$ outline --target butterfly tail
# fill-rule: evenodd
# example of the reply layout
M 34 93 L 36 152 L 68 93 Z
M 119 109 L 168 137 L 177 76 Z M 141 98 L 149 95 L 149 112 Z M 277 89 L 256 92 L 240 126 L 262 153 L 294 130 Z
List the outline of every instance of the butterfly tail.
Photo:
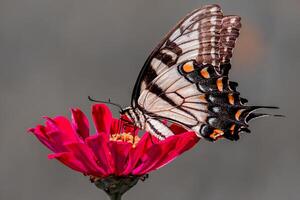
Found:
M 207 124 L 202 125 L 200 132 L 202 136 L 210 141 L 214 141 L 220 138 L 225 138 L 231 140 L 238 140 L 240 133 L 245 132 L 250 133 L 249 122 L 254 119 L 263 117 L 274 116 L 266 113 L 255 113 L 259 109 L 278 109 L 278 107 L 268 106 L 250 106 L 240 105 L 230 106 L 226 105 L 218 111 L 215 109 L 211 111 L 212 113 L 207 120 Z

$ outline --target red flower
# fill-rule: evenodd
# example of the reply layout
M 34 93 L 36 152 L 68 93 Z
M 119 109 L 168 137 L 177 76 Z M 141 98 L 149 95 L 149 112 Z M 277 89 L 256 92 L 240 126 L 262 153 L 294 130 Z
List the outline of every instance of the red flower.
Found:
M 72 109 L 72 119 L 71 123 L 66 117 L 58 116 L 54 118 L 45 117 L 46 121 L 45 126 L 39 125 L 34 128 L 29 129 L 38 139 L 54 153 L 48 156 L 50 159 L 55 158 L 72 169 L 78 171 L 95 178 L 103 178 L 111 176 L 121 177 L 130 176 L 142 176 L 165 165 L 187 150 L 194 146 L 199 140 L 197 136 L 192 132 L 187 132 L 176 125 L 171 125 L 170 128 L 177 134 L 162 141 L 160 141 L 146 132 L 140 140 L 137 134 L 138 130 L 123 125 L 120 120 L 113 118 L 111 113 L 107 106 L 100 104 L 96 104 L 92 106 L 92 115 L 96 130 L 96 134 L 90 135 L 90 128 L 88 120 L 84 113 L 78 109 Z

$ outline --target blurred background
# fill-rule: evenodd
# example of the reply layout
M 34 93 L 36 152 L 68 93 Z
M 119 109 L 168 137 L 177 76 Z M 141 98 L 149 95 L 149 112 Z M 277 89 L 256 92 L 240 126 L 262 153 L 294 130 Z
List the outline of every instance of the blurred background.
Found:
M 125 0 L 121 1 L 107 0 L 0 0 L 0 149 L 0 200 L 58 200 L 107 199 L 106 195 L 90 183 L 88 178 L 67 168 L 56 161 L 47 159 L 48 150 L 31 135 L 26 133 L 26 129 L 42 122 L 41 116 L 69 115 L 69 107 L 79 107 L 88 114 L 91 105 L 86 96 L 91 95 L 99 99 L 110 99 L 123 105 L 129 105 L 132 89 L 140 69 L 151 51 L 164 35 L 180 19 L 192 10 L 209 3 L 220 3 L 225 14 L 236 14 L 242 17 L 243 26 L 232 63 L 231 79 L 239 82 L 239 90 L 252 104 L 265 105 L 275 105 L 281 107 L 279 113 L 287 115 L 285 119 L 267 118 L 251 122 L 252 134 L 243 136 L 238 142 L 220 141 L 214 144 L 202 140 L 193 150 L 186 153 L 171 164 L 151 174 L 147 181 L 139 184 L 125 195 L 123 199 L 168 199 L 177 200 L 190 199 L 213 200 L 266 200 L 299 199 L 300 179 L 300 166 L 299 97 L 299 80 L 300 0 L 235 1 L 173 0 Z

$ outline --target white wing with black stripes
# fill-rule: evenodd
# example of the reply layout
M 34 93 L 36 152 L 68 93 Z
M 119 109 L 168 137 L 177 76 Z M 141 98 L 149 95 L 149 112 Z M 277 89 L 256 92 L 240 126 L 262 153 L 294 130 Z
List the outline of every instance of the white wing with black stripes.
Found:
M 233 140 L 237 140 L 241 131 L 249 132 L 248 125 L 249 120 L 265 114 L 256 114 L 252 112 L 259 108 L 274 108 L 272 107 L 246 106 L 247 100 L 240 97 L 236 90 L 237 84 L 228 80 L 228 73 L 231 66 L 230 61 L 233 49 L 241 27 L 240 17 L 236 16 L 224 16 L 219 5 L 207 5 L 189 14 L 175 26 L 149 56 L 140 73 L 134 88 L 132 99 L 132 107 L 133 111 L 130 115 L 135 115 L 133 121 L 140 125 L 139 119 L 143 119 L 145 123 L 141 126 L 162 139 L 172 134 L 165 124 L 161 123 L 161 119 L 167 119 L 195 132 L 200 136 L 212 141 L 222 137 Z
M 183 19 L 170 31 L 149 56 L 144 65 L 140 73 L 134 88 L 132 102 L 132 104 L 135 104 L 141 92 L 150 84 L 152 80 L 167 69 L 178 63 L 193 59 L 200 63 L 212 64 L 218 67 L 219 63 L 219 48 L 220 34 L 222 26 L 222 21 L 223 15 L 221 9 L 218 5 L 207 5 L 190 13 Z

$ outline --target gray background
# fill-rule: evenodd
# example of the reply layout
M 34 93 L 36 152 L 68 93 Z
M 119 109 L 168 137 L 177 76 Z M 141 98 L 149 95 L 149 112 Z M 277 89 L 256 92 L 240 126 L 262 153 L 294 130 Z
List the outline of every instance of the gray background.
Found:
M 130 101 L 131 91 L 138 73 L 147 56 L 162 37 L 178 20 L 193 9 L 210 2 L 195 0 L 186 1 L 136 0 L 115 1 L 111 0 L 0 0 L 0 109 L 0 200 L 27 200 L 58 200 L 107 199 L 106 195 L 91 184 L 86 177 L 70 170 L 56 161 L 47 160 L 48 151 L 31 135 L 26 133 L 26 129 L 42 122 L 41 116 L 69 115 L 68 108 L 73 107 L 81 107 L 87 114 L 91 108 L 86 95 L 92 95 L 99 99 L 105 99 L 109 97 L 123 105 L 128 105 Z M 237 14 L 243 17 L 243 27 L 233 60 L 232 79 L 240 83 L 239 91 L 254 104 L 281 106 L 280 112 L 288 117 L 284 119 L 271 118 L 258 120 L 252 123 L 253 134 L 244 136 L 239 142 L 220 141 L 214 144 L 202 141 L 195 148 L 162 169 L 152 173 L 147 181 L 139 184 L 124 196 L 125 199 L 170 199 L 177 200 L 190 199 L 213 200 L 268 200 L 299 199 L 300 179 L 299 166 L 300 162 L 299 131 L 299 78 L 300 0 L 280 1 L 228 1 L 220 2 L 226 14 Z

